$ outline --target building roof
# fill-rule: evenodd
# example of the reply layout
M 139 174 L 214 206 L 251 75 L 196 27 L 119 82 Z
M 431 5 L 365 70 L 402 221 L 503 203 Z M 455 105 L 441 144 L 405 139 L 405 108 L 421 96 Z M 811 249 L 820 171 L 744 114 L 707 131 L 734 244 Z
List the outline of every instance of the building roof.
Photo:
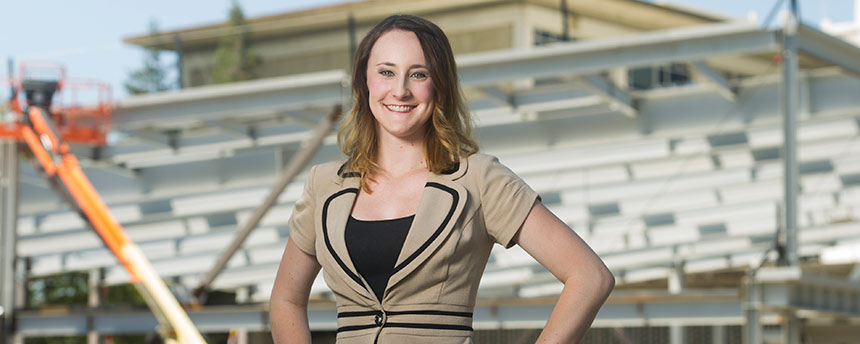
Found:
M 387 16 L 398 13 L 425 15 L 441 11 L 460 10 L 482 6 L 510 3 L 526 3 L 558 9 L 560 2 L 555 0 L 442 0 L 364 0 L 278 14 L 249 18 L 245 27 L 254 39 L 258 39 L 286 34 L 330 29 L 345 28 L 350 14 L 358 24 L 377 21 Z M 663 29 L 723 21 L 728 18 L 687 9 L 644 2 L 636 0 L 580 0 L 567 2 L 570 13 L 622 24 L 643 31 Z M 185 48 L 209 46 L 217 44 L 219 38 L 224 35 L 229 26 L 228 21 L 215 24 L 197 26 L 160 33 L 152 37 L 147 34 L 128 37 L 124 39 L 125 43 L 143 46 L 153 46 L 160 49 L 173 50 L 175 38 L 179 38 Z

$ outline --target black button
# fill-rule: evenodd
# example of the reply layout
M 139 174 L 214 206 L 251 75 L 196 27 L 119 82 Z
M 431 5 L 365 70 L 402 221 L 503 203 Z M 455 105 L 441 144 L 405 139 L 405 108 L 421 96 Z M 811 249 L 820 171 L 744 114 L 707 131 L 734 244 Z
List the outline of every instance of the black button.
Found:
M 381 326 L 383 322 L 383 318 L 381 314 L 376 314 L 374 318 L 374 321 L 377 326 Z

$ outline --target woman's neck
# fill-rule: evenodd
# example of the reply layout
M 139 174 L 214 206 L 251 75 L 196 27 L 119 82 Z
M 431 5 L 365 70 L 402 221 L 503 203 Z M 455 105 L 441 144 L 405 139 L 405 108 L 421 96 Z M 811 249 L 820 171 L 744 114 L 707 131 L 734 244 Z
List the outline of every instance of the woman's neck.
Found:
M 378 142 L 377 161 L 376 161 L 380 168 L 379 172 L 389 177 L 394 178 L 416 172 L 417 170 L 426 171 L 429 169 L 426 159 L 424 137 L 410 139 L 408 140 L 386 135 L 380 135 Z

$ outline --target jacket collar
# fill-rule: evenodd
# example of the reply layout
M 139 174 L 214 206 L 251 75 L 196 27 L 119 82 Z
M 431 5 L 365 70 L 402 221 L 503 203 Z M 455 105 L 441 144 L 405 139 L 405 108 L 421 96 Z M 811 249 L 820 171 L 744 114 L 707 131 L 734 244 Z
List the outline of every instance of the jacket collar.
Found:
M 430 177 L 438 176 L 453 181 L 457 180 L 463 176 L 468 169 L 468 159 L 461 159 L 461 161 L 455 164 L 453 167 L 438 174 L 431 173 Z M 331 177 L 335 179 L 336 184 L 341 185 L 349 184 L 353 181 L 357 186 L 360 176 L 359 172 L 348 170 L 346 168 L 346 162 L 344 162 L 339 167 L 335 175 Z
M 468 194 L 463 186 L 455 181 L 463 176 L 468 168 L 468 160 L 464 159 L 453 168 L 440 174 L 431 173 L 426 184 L 415 216 L 395 265 L 394 271 L 388 283 L 386 290 L 393 287 L 416 270 L 418 266 L 438 249 L 452 231 L 466 203 Z M 344 170 L 343 164 L 334 177 L 340 187 L 326 199 L 322 209 L 323 234 L 328 255 L 337 264 L 333 267 L 345 282 L 354 290 L 373 300 L 377 300 L 368 284 L 359 274 L 350 258 L 344 238 L 345 227 L 360 186 L 359 173 Z

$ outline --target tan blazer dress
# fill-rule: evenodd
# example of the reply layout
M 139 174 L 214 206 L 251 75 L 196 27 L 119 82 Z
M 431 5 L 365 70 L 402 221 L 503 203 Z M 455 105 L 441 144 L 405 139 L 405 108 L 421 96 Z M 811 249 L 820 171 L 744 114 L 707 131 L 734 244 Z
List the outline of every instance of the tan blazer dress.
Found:
M 510 247 L 517 231 L 539 195 L 493 156 L 474 154 L 443 174 L 430 174 L 413 221 L 381 301 L 377 300 L 369 285 L 356 270 L 349 256 L 344 237 L 345 227 L 359 188 L 358 173 L 343 170 L 342 162 L 328 163 L 312 167 L 302 196 L 296 203 L 289 225 L 291 238 L 302 251 L 315 256 L 322 267 L 324 279 L 335 295 L 337 306 L 337 343 L 472 343 L 472 314 L 480 281 L 494 243 Z

